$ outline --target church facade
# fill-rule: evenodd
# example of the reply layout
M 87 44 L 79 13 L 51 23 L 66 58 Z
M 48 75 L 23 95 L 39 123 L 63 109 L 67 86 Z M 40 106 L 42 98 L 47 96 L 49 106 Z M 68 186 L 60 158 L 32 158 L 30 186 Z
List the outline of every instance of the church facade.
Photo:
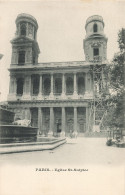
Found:
M 106 63 L 107 56 L 107 39 L 104 33 L 104 26 L 103 17 L 96 15 L 92 16 L 87 19 L 85 27 L 86 31 L 86 36 L 83 44 L 86 61 L 77 61 L 42 63 L 38 63 L 38 58 L 40 51 L 37 40 L 37 35 L 38 25 L 36 20 L 33 16 L 26 14 L 18 14 L 16 21 L 16 29 L 17 29 L 15 38 L 11 41 L 12 47 L 12 57 L 9 70 L 10 72 L 10 84 L 8 98 L 8 103 L 11 110 L 15 112 L 15 120 L 20 119 L 26 119 L 31 120 L 32 126 L 38 127 L 38 134 L 47 136 L 51 135 L 56 136 L 58 133 L 61 136 L 67 136 L 71 131 L 75 132 L 80 136 L 84 135 L 89 129 L 90 101 L 93 101 L 94 95 L 94 83 L 92 75 L 90 72 L 90 68 L 95 63 L 102 65 Z

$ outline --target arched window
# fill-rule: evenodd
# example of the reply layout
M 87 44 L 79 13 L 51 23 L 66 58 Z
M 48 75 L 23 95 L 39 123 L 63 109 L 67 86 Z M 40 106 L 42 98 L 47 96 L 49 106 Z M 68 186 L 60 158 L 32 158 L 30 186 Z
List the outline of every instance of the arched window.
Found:
M 25 51 L 19 51 L 18 60 L 18 64 L 23 65 L 25 64 Z
M 26 25 L 25 24 L 21 24 L 20 29 L 21 35 L 26 36 Z
M 34 127 L 38 127 L 38 108 L 31 108 L 31 125 Z
M 37 75 L 35 76 L 33 76 L 33 82 L 32 80 L 33 88 L 33 95 L 38 95 L 39 91 L 39 76 Z
M 61 94 L 62 92 L 62 79 L 60 78 L 56 78 L 55 81 L 55 94 Z
M 50 86 L 51 86 L 50 82 L 50 78 L 45 78 L 44 81 L 44 95 L 49 95 L 50 93 Z
M 78 94 L 84 94 L 85 92 L 85 81 L 83 77 L 79 77 L 78 80 Z
M 70 77 L 68 77 L 66 81 L 66 94 L 73 94 L 73 79 Z
M 24 82 L 23 78 L 18 78 L 17 81 L 17 95 L 22 95 L 23 93 L 23 86 Z
M 97 32 L 98 28 L 97 24 L 94 24 L 93 27 L 93 32 Z

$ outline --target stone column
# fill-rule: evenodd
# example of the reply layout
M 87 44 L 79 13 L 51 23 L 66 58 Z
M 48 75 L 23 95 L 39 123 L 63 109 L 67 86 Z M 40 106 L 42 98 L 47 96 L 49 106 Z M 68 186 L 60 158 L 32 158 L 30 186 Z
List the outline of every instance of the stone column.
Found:
M 53 107 L 50 107 L 50 125 L 49 129 L 48 136 L 53 136 L 54 124 L 54 116 Z
M 42 75 L 40 75 L 39 88 L 39 96 L 43 95 L 42 94 Z
M 18 51 L 15 49 L 13 49 L 12 52 L 11 60 L 11 64 L 18 64 Z
M 87 97 L 89 93 L 88 84 L 88 73 L 86 73 L 85 76 L 85 94 Z
M 90 74 L 88 74 L 89 87 L 89 92 L 91 92 L 92 88 L 92 79 Z
M 61 136 L 64 137 L 65 135 L 65 128 L 66 124 L 65 126 L 66 120 L 65 111 L 65 107 L 62 107 L 62 127 Z
M 28 119 L 27 116 L 27 109 L 23 110 L 25 111 L 24 117 L 25 115 L 24 119 Z
M 26 36 L 28 36 L 28 23 L 26 23 Z
M 25 114 L 23 115 L 25 115 L 25 119 L 30 120 L 31 120 L 31 117 L 30 108 L 26 108 L 25 110 Z
M 35 30 L 33 25 L 33 31 L 32 35 L 34 40 L 35 40 L 35 35 L 34 37 Z
M 10 100 L 16 100 L 16 87 L 17 89 L 16 85 L 17 86 L 16 82 L 16 78 L 12 76 L 10 76 L 9 90 L 9 93 L 7 99 Z
M 53 74 L 51 74 L 51 91 L 50 96 L 54 97 L 53 96 Z
M 76 96 L 77 94 L 77 84 L 76 73 L 74 73 L 74 94 L 72 94 Z
M 31 75 L 29 75 L 29 95 L 31 96 L 32 91 L 31 86 L 32 88 L 31 83 Z
M 88 114 L 89 110 L 88 109 L 90 108 L 86 107 L 86 132 L 88 132 L 88 127 L 89 123 L 88 125 L 89 121 L 88 122 L 89 118 Z
M 42 108 L 40 106 L 38 109 L 38 135 L 42 134 Z
M 14 94 L 15 92 L 14 85 L 15 85 L 14 81 L 15 83 L 15 79 L 12 77 L 10 77 L 9 90 L 9 94 Z
M 18 32 L 19 37 L 21 35 L 20 28 L 20 24 L 19 22 L 19 26 L 18 29 L 19 27 Z
M 74 132 L 77 133 L 77 107 L 74 107 Z
M 17 92 L 17 78 L 14 78 L 14 93 L 16 96 Z
M 28 99 L 28 101 L 31 97 L 31 75 L 29 75 L 25 77 L 24 81 L 23 94 L 23 99 Z
M 31 111 L 29 107 L 27 110 L 27 119 L 31 121 Z
M 63 72 L 62 77 L 62 96 L 65 96 L 65 76 Z
M 13 85 L 12 77 L 10 77 L 9 88 L 9 94 L 12 94 L 13 93 L 13 89 L 12 85 Z
M 88 92 L 88 82 L 87 84 L 88 77 L 88 73 L 86 73 L 85 76 L 85 92 Z
M 23 96 L 27 93 L 26 88 L 26 83 L 27 77 L 25 77 L 23 81 L 24 82 L 23 85 Z

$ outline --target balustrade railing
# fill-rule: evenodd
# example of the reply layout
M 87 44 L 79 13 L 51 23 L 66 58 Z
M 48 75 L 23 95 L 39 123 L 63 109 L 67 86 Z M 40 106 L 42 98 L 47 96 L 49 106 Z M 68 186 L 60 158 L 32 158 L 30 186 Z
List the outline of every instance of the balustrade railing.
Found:
M 23 94 L 16 94 L 16 96 L 20 96 L 19 97 L 23 96 Z
M 98 62 L 102 61 L 102 56 L 94 56 L 93 59 L 93 61 L 97 61 Z
M 63 93 L 52 93 L 56 96 L 59 96 Z
M 73 95 L 73 91 L 72 93 L 68 93 L 67 91 L 66 95 Z

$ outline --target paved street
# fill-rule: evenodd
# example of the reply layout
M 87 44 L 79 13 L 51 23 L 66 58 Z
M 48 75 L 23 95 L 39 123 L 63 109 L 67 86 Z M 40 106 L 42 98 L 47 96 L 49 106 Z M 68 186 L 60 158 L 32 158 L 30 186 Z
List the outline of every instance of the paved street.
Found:
M 31 165 L 38 165 L 36 164 L 45 165 L 81 165 L 85 164 L 90 165 L 124 165 L 125 163 L 125 148 L 109 147 L 106 146 L 106 138 L 77 138 L 75 142 L 71 142 L 67 140 L 67 143 L 54 150 L 50 151 L 27 152 L 23 153 L 5 154 L 1 155 L 0 158 L 0 164 L 6 164 Z

